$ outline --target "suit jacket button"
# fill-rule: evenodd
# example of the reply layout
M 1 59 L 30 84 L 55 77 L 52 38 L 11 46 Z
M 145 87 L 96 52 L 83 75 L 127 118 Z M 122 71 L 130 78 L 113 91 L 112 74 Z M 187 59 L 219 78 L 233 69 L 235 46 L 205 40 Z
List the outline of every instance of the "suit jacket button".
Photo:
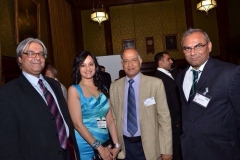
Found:
M 61 154 L 61 151 L 58 151 L 58 154 Z
M 58 133 L 56 133 L 56 137 L 58 137 Z
M 53 118 L 50 120 L 54 121 L 55 119 L 55 117 L 51 117 Z

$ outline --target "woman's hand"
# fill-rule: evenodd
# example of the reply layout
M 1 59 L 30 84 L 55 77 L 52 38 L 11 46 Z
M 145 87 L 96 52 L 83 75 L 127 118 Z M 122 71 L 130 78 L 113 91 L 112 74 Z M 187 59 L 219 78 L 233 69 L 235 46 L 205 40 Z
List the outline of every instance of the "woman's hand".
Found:
M 172 155 L 162 154 L 162 160 L 172 160 Z
M 113 159 L 115 159 L 120 151 L 121 150 L 120 147 L 116 148 L 111 149 L 111 151 L 110 151 L 112 155 Z
M 99 146 L 99 148 L 97 149 L 100 155 L 103 160 L 112 160 L 113 159 L 113 155 L 111 153 L 109 148 L 107 147 Z

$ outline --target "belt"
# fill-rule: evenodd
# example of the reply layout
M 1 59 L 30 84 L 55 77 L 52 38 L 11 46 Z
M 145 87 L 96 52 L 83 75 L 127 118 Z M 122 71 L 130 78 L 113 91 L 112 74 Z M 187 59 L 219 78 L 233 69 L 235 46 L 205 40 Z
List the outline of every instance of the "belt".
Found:
M 132 137 L 128 137 L 124 135 L 123 134 L 123 138 L 127 140 L 132 143 L 136 143 L 141 142 L 141 136 Z

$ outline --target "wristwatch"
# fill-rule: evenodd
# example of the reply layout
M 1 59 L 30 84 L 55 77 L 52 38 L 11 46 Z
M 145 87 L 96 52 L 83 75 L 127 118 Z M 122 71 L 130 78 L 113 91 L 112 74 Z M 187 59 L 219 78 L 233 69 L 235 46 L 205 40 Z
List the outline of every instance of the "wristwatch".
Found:
M 121 145 L 118 143 L 117 142 L 114 146 L 114 148 L 121 148 Z
M 93 150 L 94 149 L 97 149 L 101 144 L 98 140 L 95 140 L 92 145 Z

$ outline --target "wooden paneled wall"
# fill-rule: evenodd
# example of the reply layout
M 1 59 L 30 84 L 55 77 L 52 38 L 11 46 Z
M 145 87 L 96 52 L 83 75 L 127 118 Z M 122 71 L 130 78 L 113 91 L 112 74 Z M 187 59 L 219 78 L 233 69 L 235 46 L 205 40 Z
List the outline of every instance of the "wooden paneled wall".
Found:
M 72 16 L 71 7 L 69 3 L 65 0 L 58 0 L 56 4 L 56 0 L 48 0 L 49 12 L 51 30 L 53 59 L 53 63 L 56 68 L 57 68 L 58 72 L 58 76 L 57 76 L 60 82 L 64 84 L 67 88 L 69 87 L 72 81 L 71 77 L 72 69 L 72 63 L 74 58 L 76 54 L 75 45 Z
M 2 71 L 1 69 L 2 73 L 1 75 L 2 79 L 1 83 L 4 84 L 18 77 L 21 73 L 20 67 L 19 69 L 16 59 L 17 58 L 12 57 L 2 56 L 0 59 L 1 59 Z

